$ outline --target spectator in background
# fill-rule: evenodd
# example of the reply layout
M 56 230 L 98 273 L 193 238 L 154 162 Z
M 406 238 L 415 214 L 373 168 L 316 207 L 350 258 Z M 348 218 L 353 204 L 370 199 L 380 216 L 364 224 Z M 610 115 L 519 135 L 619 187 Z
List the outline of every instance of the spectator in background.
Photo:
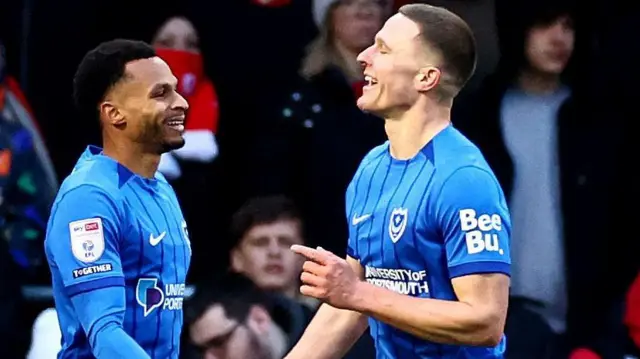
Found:
M 4 50 L 0 43 L 0 226 L 1 230 L 0 237 L 9 242 L 10 251 L 15 261 L 31 276 L 43 274 L 38 271 L 47 267 L 43 265 L 43 242 L 49 210 L 58 188 L 56 176 L 45 145 L 40 135 L 39 130 L 29 106 L 17 82 L 9 74 L 5 73 Z M 48 269 L 45 276 L 48 278 Z
M 496 174 L 508 198 L 513 228 L 511 247 L 513 263 L 510 307 L 505 331 L 508 338 L 507 357 L 523 359 L 567 358 L 572 350 L 584 346 L 606 358 L 617 358 L 613 353 L 620 345 L 612 336 L 620 330 L 616 328 L 616 294 L 603 289 L 594 292 L 592 288 L 607 288 L 606 282 L 618 275 L 609 268 L 605 241 L 611 241 L 614 214 L 610 213 L 609 195 L 614 187 L 610 157 L 608 153 L 606 130 L 602 125 L 595 127 L 586 119 L 577 117 L 572 94 L 570 67 L 576 37 L 574 27 L 573 4 L 565 1 L 544 0 L 532 2 L 512 2 L 506 29 L 501 32 L 502 57 L 496 73 L 486 79 L 471 102 L 458 103 L 454 108 L 454 121 L 467 136 L 478 145 Z
M 247 278 L 241 275 L 227 274 L 216 279 L 216 281 L 205 287 L 199 287 L 191 298 L 185 302 L 185 331 L 187 336 L 185 352 L 187 358 L 218 359 L 279 359 L 283 357 L 290 344 L 282 328 L 277 325 L 271 315 L 272 305 L 268 296 Z
M 262 289 L 269 293 L 275 310 L 273 314 L 287 334 L 290 344 L 295 344 L 302 335 L 313 315 L 318 303 L 313 299 L 302 296 L 299 291 L 299 278 L 302 268 L 302 259 L 290 250 L 292 244 L 304 244 L 304 228 L 303 221 L 294 203 L 289 199 L 281 195 L 252 198 L 236 212 L 232 219 L 231 234 L 236 243 L 231 251 L 231 269 L 248 277 Z M 375 357 L 374 346 L 370 335 L 364 334 L 344 358 L 349 359 L 367 359 Z
M 257 158 L 254 176 L 254 188 L 259 193 L 286 193 L 301 207 L 308 229 L 310 245 L 319 245 L 338 254 L 346 252 L 347 226 L 345 219 L 345 191 L 362 158 L 369 150 L 385 141 L 383 120 L 364 113 L 356 107 L 356 99 L 360 96 L 364 82 L 362 70 L 356 59 L 358 53 L 373 43 L 375 34 L 380 28 L 386 13 L 384 3 L 377 0 L 315 0 L 314 5 L 314 17 L 321 33 L 310 45 L 301 66 L 299 82 L 283 98 L 275 113 L 270 114 L 276 121 L 265 121 L 261 130 L 262 135 L 255 144 L 254 153 Z
M 161 159 L 159 170 L 169 179 L 175 179 L 181 176 L 181 168 L 178 159 L 188 161 L 208 163 L 213 161 L 219 152 L 215 137 L 219 118 L 217 94 L 213 85 L 204 72 L 203 58 L 199 46 L 199 38 L 193 25 L 187 18 L 175 16 L 168 19 L 158 30 L 152 42 L 159 56 L 167 63 L 178 80 L 178 92 L 189 102 L 190 108 L 187 115 L 184 135 L 185 141 L 185 147 L 164 154 Z
M 289 336 L 295 341 L 301 336 L 312 317 L 316 304 L 313 300 L 301 296 L 299 292 L 299 278 L 302 268 L 302 259 L 290 250 L 291 244 L 304 244 L 302 220 L 293 202 L 284 196 L 269 196 L 251 199 L 234 214 L 231 224 L 231 236 L 234 242 L 230 255 L 231 269 L 248 277 L 259 287 L 272 295 L 273 301 L 277 303 L 287 314 L 289 324 L 286 328 Z
M 28 330 L 29 324 L 25 319 L 25 315 L 26 302 L 20 287 L 24 284 L 20 269 L 15 263 L 9 251 L 8 244 L 0 234 L 0 289 L 0 329 L 0 358 L 24 358 L 29 345 Z
M 33 324 L 31 335 L 31 344 L 26 359 L 57 359 L 62 346 L 61 344 L 62 336 L 58 319 L 56 308 L 47 308 L 38 315 Z
M 255 198 L 250 200 L 236 212 L 232 219 L 231 226 L 231 235 L 235 242 L 231 254 L 230 262 L 232 270 L 247 276 L 262 289 L 271 292 L 279 293 L 293 300 L 306 301 L 299 294 L 299 278 L 302 268 L 302 259 L 290 250 L 291 245 L 304 243 L 302 220 L 294 203 L 284 196 L 269 196 Z

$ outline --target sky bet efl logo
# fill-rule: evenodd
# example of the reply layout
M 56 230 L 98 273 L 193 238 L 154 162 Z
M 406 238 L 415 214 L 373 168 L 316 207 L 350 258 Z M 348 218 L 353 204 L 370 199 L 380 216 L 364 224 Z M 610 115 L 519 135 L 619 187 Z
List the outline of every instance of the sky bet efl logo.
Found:
M 502 220 L 500 216 L 496 214 L 491 215 L 485 214 L 478 216 L 475 210 L 471 209 L 464 209 L 459 212 L 460 223 L 462 231 L 465 232 L 465 238 L 468 251 L 469 254 L 479 253 L 483 251 L 497 252 L 502 255 L 504 250 L 499 247 L 499 240 L 497 232 L 502 231 Z
M 163 289 L 162 285 L 158 285 L 158 279 L 154 278 L 140 278 L 136 288 L 136 299 L 139 305 L 143 307 L 145 318 L 154 310 L 161 307 L 167 310 L 182 310 L 183 302 L 185 291 L 185 284 L 165 284 Z

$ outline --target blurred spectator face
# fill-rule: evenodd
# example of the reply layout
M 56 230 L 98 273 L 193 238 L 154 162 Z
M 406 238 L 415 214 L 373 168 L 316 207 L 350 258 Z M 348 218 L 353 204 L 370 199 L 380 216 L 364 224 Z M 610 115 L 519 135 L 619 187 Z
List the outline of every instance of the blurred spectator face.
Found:
M 232 252 L 231 262 L 234 271 L 242 273 L 248 277 L 262 289 L 273 291 L 284 291 L 293 287 L 298 281 L 298 277 L 301 271 L 302 260 L 290 250 L 290 245 L 303 243 L 300 224 L 298 220 L 292 219 L 281 219 L 270 223 L 258 224 L 250 228 L 241 239 L 239 244 Z
M 195 322 L 190 326 L 190 335 L 192 344 L 198 348 L 204 359 L 274 359 L 269 344 L 264 339 L 273 323 L 271 318 L 265 309 L 256 305 L 252 307 L 246 320 L 242 323 L 228 317 L 220 304 L 214 304 Z
M 562 16 L 549 23 L 535 25 L 529 31 L 525 47 L 525 54 L 528 61 L 533 70 L 545 74 L 560 75 L 565 68 L 572 54 L 574 47 L 575 36 L 571 18 L 567 16 Z
M 153 46 L 157 48 L 162 48 L 192 52 L 196 53 L 200 52 L 198 36 L 192 23 L 187 19 L 180 17 L 172 17 L 160 28 L 153 41 Z
M 187 19 L 180 17 L 173 17 L 160 27 L 153 41 L 153 45 L 156 49 L 158 56 L 163 59 L 167 63 L 178 80 L 178 92 L 185 97 L 189 97 L 193 95 L 205 76 L 204 71 L 203 59 L 199 47 L 199 40 L 193 24 Z
M 336 40 L 351 51 L 359 52 L 372 44 L 375 34 L 382 25 L 383 14 L 384 14 L 383 2 L 376 0 L 340 0 L 332 15 L 333 32 Z

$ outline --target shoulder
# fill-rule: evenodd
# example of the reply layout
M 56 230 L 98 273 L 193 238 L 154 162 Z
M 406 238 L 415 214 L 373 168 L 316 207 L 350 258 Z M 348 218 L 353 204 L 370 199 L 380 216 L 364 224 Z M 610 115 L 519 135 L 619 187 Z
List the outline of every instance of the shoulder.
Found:
M 453 177 L 457 179 L 463 177 L 486 177 L 495 178 L 494 174 L 479 148 L 455 128 L 450 128 L 445 136 L 438 137 L 434 145 L 434 152 L 433 159 L 435 170 L 435 174 L 434 183 L 441 186 L 448 182 Z
M 368 152 L 360 163 L 354 175 L 350 185 L 348 189 L 353 189 L 353 187 L 362 177 L 371 176 L 375 170 L 381 159 L 388 152 L 389 144 L 387 140 L 386 142 L 374 148 Z
M 375 147 L 367 153 L 361 162 L 358 171 L 360 171 L 365 168 L 369 166 L 378 162 L 382 157 L 388 153 L 389 146 L 389 142 L 387 141 L 382 144 Z
M 121 201 L 122 197 L 117 169 L 109 169 L 98 163 L 86 163 L 76 167 L 70 175 L 66 177 L 62 183 L 55 200 L 54 207 L 81 205 L 85 208 L 95 208 L 102 205 L 106 205 L 117 207 Z
M 78 188 L 94 188 L 108 193 L 115 194 L 118 192 L 120 185 L 120 178 L 117 166 L 101 161 L 96 161 L 90 160 L 78 163 L 74 168 L 71 174 L 66 177 L 61 186 L 59 192 L 63 195 Z

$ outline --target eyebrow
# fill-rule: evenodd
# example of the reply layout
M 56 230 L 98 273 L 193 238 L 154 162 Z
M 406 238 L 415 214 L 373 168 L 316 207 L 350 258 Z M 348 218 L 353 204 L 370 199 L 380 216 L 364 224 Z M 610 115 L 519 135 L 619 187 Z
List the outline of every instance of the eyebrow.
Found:
M 383 47 L 389 50 L 391 50 L 391 48 L 381 37 L 377 36 L 375 38 L 375 42 L 378 47 Z
M 164 82 L 162 83 L 158 83 L 153 86 L 152 87 L 150 93 L 153 93 L 162 89 L 165 90 L 172 90 L 176 88 L 177 84 L 178 83 L 172 82 L 174 83 Z

